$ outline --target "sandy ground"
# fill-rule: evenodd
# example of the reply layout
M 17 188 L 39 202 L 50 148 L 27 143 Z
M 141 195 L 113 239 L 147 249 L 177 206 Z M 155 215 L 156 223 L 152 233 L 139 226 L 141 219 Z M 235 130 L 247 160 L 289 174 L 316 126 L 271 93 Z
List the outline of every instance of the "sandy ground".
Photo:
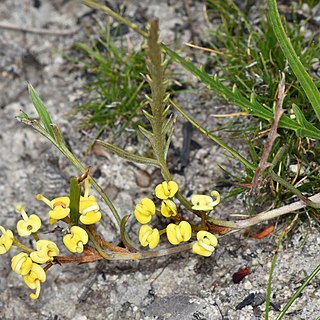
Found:
M 70 111 L 78 97 L 82 79 L 63 57 L 64 51 L 77 39 L 82 39 L 84 35 L 76 20 L 91 10 L 78 3 L 66 0 L 38 1 L 1 0 L 0 5 L 0 21 L 20 27 L 68 31 L 66 35 L 45 35 L 37 33 L 14 31 L 0 28 L 0 128 L 0 190 L 2 195 L 0 225 L 14 230 L 18 217 L 14 208 L 17 203 L 23 203 L 30 213 L 37 212 L 45 221 L 47 209 L 35 200 L 35 194 L 42 193 L 51 197 L 67 192 L 69 178 L 78 173 L 46 140 L 27 127 L 17 122 L 15 118 L 21 108 L 31 116 L 36 116 L 26 90 L 26 81 L 30 81 L 40 94 L 55 122 L 60 126 L 66 140 L 75 154 L 87 165 L 91 165 L 99 172 L 97 178 L 102 187 L 112 195 L 115 205 L 122 215 L 132 212 L 135 204 L 144 196 L 150 194 L 155 185 L 161 181 L 159 173 L 146 168 L 137 168 L 108 153 L 85 156 L 84 153 L 94 134 L 78 130 L 75 126 L 77 119 L 70 116 Z M 49 270 L 39 299 L 35 301 L 29 299 L 30 291 L 23 282 L 10 268 L 10 258 L 19 251 L 13 249 L 0 259 L 0 282 L 2 290 L 0 298 L 0 319 L 118 319 L 225 319 L 262 319 L 265 307 L 264 303 L 271 260 L 276 248 L 277 239 L 272 236 L 261 240 L 248 239 L 239 234 L 222 239 L 214 255 L 208 259 L 187 253 L 160 259 L 138 262 L 102 262 L 76 266 L 71 265 L 57 266 Z M 274 319 L 281 308 L 304 280 L 320 262 L 319 253 L 320 239 L 316 230 L 303 224 L 292 239 L 286 241 L 280 249 L 273 280 L 270 319 Z M 184 192 L 205 192 L 214 186 L 214 181 L 224 176 L 218 165 L 232 166 L 230 161 L 217 146 L 195 133 L 193 138 L 202 148 L 191 151 L 191 162 L 183 175 L 175 174 L 175 178 Z M 184 26 L 188 23 L 181 4 L 168 4 L 164 1 L 147 0 L 142 6 L 147 16 L 155 15 L 160 18 L 163 34 L 169 42 L 174 39 L 174 28 L 178 25 Z M 320 280 L 318 276 L 304 291 L 284 319 L 315 319 L 320 316 Z M 197 97 L 187 92 L 180 102 L 206 127 L 215 127 L 212 118 L 207 116 L 222 107 L 220 101 L 209 101 L 203 106 L 197 105 Z M 117 230 L 108 210 L 104 208 L 104 219 L 98 230 L 109 240 L 119 241 Z M 244 212 L 240 198 L 224 204 L 217 212 L 221 215 Z M 238 284 L 232 283 L 232 274 L 244 267 L 250 267 L 252 273 Z M 150 187 L 139 188 L 136 182 L 142 170 L 151 176 Z M 178 118 L 176 134 L 173 140 L 173 147 L 177 149 L 181 146 L 182 119 Z M 131 3 L 127 14 L 132 17 L 142 9 Z M 248 306 L 240 308 L 239 304 L 249 297 Z M 201 17 L 201 11 L 191 6 L 195 16 Z M 125 147 L 127 142 L 121 138 L 118 143 Z M 54 234 L 43 234 L 50 238 L 54 239 Z M 48 231 L 51 227 L 45 224 L 44 229 Z M 186 30 L 185 37 L 191 37 Z

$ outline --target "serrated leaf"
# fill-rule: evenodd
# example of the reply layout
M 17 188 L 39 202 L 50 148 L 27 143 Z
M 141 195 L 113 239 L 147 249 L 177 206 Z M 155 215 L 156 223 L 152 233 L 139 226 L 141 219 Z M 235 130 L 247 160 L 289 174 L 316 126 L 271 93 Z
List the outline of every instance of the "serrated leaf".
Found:
M 30 94 L 31 99 L 40 119 L 49 135 L 52 137 L 54 136 L 52 128 L 52 121 L 50 116 L 47 110 L 39 96 L 31 84 L 28 84 L 29 96 Z
M 152 158 L 150 158 L 134 154 L 124 150 L 120 148 L 105 142 L 98 140 L 97 139 L 96 143 L 102 146 L 126 160 L 138 163 L 150 165 L 161 168 L 158 162 L 158 161 Z

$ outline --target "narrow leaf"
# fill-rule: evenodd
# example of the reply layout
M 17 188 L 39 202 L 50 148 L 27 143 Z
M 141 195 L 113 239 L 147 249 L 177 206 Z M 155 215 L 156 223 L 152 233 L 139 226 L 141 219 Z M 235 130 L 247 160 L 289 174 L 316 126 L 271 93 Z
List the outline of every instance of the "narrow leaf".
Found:
M 317 116 L 318 120 L 320 120 L 320 95 L 319 91 L 317 87 L 305 69 L 301 62 L 284 30 L 277 7 L 276 0 L 268 0 L 269 16 L 273 30 L 281 48 L 292 70 L 301 84 L 301 85 L 307 96 Z
M 138 127 L 141 133 L 152 143 L 152 142 L 154 138 L 154 134 L 143 127 L 139 125 Z
M 28 84 L 28 86 L 29 94 L 40 119 L 49 135 L 53 137 L 53 131 L 51 125 L 52 125 L 52 121 L 50 116 L 47 110 L 39 96 L 31 84 Z
M 153 119 L 154 119 L 153 115 L 150 114 L 150 113 L 143 109 L 144 110 L 142 110 L 146 118 L 147 118 L 150 123 L 152 123 Z
M 168 135 L 165 146 L 164 153 L 164 158 L 167 159 L 167 156 L 171 141 L 174 130 L 174 125 L 176 121 L 176 117 L 175 116 L 171 122 L 171 126 L 168 131 Z
M 232 103 L 248 111 L 253 115 L 268 121 L 271 122 L 274 117 L 273 112 L 269 109 L 257 101 L 255 95 L 251 96 L 251 101 L 245 97 L 240 94 L 234 93 L 220 81 L 216 75 L 213 77 L 209 75 L 205 72 L 198 68 L 191 62 L 185 59 L 175 52 L 163 44 L 162 45 L 162 50 L 168 54 L 172 58 L 178 62 L 183 67 L 188 71 L 198 78 L 202 83 L 222 96 L 231 103 Z M 315 131 L 311 129 L 306 130 L 302 127 L 295 121 L 291 119 L 287 115 L 283 115 L 279 123 L 279 127 L 288 129 L 293 130 L 298 134 L 296 135 L 302 134 L 306 136 L 311 138 L 315 138 L 319 139 L 320 137 L 319 130 Z
M 131 161 L 136 163 L 140 163 L 154 166 L 160 168 L 158 161 L 152 158 L 150 158 L 134 154 L 124 150 L 120 148 L 105 142 L 98 140 L 97 139 L 96 143 L 104 147 L 126 160 Z

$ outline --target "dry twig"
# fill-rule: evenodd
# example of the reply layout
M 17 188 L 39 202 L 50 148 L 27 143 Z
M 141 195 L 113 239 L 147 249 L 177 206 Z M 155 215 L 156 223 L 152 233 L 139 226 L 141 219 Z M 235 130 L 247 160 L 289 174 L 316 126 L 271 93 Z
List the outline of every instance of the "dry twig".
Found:
M 267 162 L 269 156 L 273 145 L 275 141 L 278 136 L 277 130 L 278 128 L 279 122 L 284 111 L 282 107 L 285 95 L 285 76 L 282 72 L 282 76 L 278 88 L 278 95 L 275 107 L 274 116 L 268 136 L 267 140 L 264 145 L 264 149 L 257 169 L 255 172 L 251 185 L 251 190 L 253 193 L 257 191 L 258 186 L 261 184 L 263 171 L 264 172 L 271 164 Z
M 13 31 L 17 31 L 21 32 L 39 34 L 45 35 L 60 36 L 67 36 L 71 35 L 75 33 L 79 30 L 79 28 L 67 29 L 69 30 L 53 29 L 38 28 L 28 27 L 24 27 L 8 23 L 2 22 L 0 24 L 0 29 L 4 29 Z

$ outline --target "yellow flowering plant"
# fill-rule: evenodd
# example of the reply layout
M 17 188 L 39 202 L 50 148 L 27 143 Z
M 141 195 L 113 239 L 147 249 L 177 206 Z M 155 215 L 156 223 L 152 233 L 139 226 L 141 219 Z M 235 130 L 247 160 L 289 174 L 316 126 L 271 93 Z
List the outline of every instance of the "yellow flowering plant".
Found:
M 50 200 L 40 193 L 35 197 L 50 207 L 47 217 L 51 224 L 64 225 L 61 246 L 51 240 L 43 239 L 39 235 L 41 220 L 37 215 L 28 216 L 21 205 L 16 208 L 23 218 L 17 223 L 18 235 L 25 237 L 32 236 L 36 242 L 36 248 L 25 245 L 16 238 L 11 230 L 6 230 L 0 225 L 0 255 L 8 252 L 13 244 L 22 251 L 13 257 L 11 263 L 12 270 L 22 277 L 27 286 L 37 292 L 30 295 L 33 300 L 39 297 L 41 283 L 46 280 L 46 274 L 51 267 L 68 263 L 83 264 L 103 259 L 107 261 L 120 260 L 137 260 L 158 257 L 188 251 L 210 258 L 218 244 L 218 234 L 227 234 L 231 231 L 237 231 L 280 215 L 285 211 L 265 212 L 246 220 L 236 221 L 224 221 L 214 217 L 214 210 L 221 200 L 219 192 L 215 190 L 207 194 L 193 194 L 189 200 L 183 195 L 188 193 L 182 189 L 171 175 L 167 163 L 167 157 L 175 122 L 174 116 L 170 116 L 169 96 L 166 92 L 165 67 L 161 52 L 164 46 L 160 44 L 158 37 L 158 21 L 151 21 L 149 33 L 142 33 L 148 38 L 148 58 L 147 63 L 150 74 L 146 78 L 150 86 L 149 109 L 143 111 L 150 125 L 138 128 L 149 143 L 153 152 L 152 157 L 137 155 L 102 141 L 95 142 L 129 161 L 153 166 L 161 170 L 162 182 L 154 186 L 154 192 L 135 201 L 135 207 L 132 211 L 134 217 L 131 221 L 139 225 L 139 231 L 134 234 L 136 241 L 132 241 L 125 228 L 131 214 L 121 216 L 107 195 L 96 182 L 87 169 L 68 148 L 57 125 L 53 123 L 47 110 L 34 88 L 29 84 L 29 93 L 41 121 L 32 120 L 23 112 L 18 120 L 31 126 L 38 132 L 50 140 L 53 144 L 79 171 L 81 175 L 70 180 L 70 195 L 63 195 Z M 119 227 L 121 241 L 125 247 L 116 245 L 105 240 L 95 227 L 105 216 L 98 201 L 102 199 L 109 208 Z M 90 184 L 96 190 L 100 198 L 90 193 Z M 300 203 L 290 207 L 290 210 L 302 208 Z M 164 233 L 168 241 L 161 244 L 161 237 Z M 135 244 L 139 242 L 141 247 Z

